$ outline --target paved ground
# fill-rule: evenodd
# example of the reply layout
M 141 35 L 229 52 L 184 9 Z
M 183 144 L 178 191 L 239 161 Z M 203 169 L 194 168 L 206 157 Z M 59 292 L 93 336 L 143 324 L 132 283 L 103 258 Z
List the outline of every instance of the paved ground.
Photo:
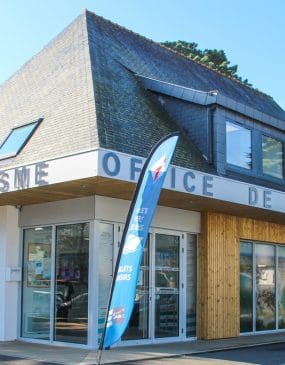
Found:
M 28 359 L 14 358 L 16 357 L 5 356 L 0 354 L 0 364 L 3 365 L 56 365 L 55 363 L 43 362 Z
M 242 336 L 234 338 L 211 340 L 200 340 L 162 344 L 161 343 L 136 346 L 121 346 L 115 347 L 108 351 L 103 351 L 101 365 L 129 364 L 142 365 L 168 365 L 172 364 L 183 365 L 219 365 L 255 364 L 266 365 L 285 365 L 285 332 L 279 333 L 261 334 L 249 336 Z M 98 350 L 88 348 L 63 346 L 59 344 L 52 344 L 36 343 L 20 341 L 0 341 L 0 365 L 90 365 L 97 364 Z
M 169 365 L 173 364 L 182 365 L 236 365 L 240 364 L 247 365 L 285 365 L 285 342 L 280 344 L 275 344 L 259 346 L 230 350 L 213 352 L 196 355 L 150 360 L 145 360 L 129 362 L 124 363 L 124 365 Z
M 285 365 L 285 342 L 282 343 L 258 346 L 222 351 L 217 351 L 194 355 L 168 358 L 142 360 L 113 363 L 113 365 L 117 365 L 121 364 L 128 365 L 201 365 L 276 365 Z M 28 359 L 22 359 L 8 356 L 0 355 L 0 365 L 56 365 L 56 362 L 44 362 Z M 67 362 L 66 365 L 70 365 Z
M 225 351 L 217 352 L 210 354 L 199 355 L 199 358 L 210 359 L 214 360 L 235 362 L 236 365 L 238 361 L 244 363 L 256 364 L 267 365 L 285 365 L 285 342 L 280 344 L 268 345 L 249 348 L 243 349 L 237 349 L 229 351 Z

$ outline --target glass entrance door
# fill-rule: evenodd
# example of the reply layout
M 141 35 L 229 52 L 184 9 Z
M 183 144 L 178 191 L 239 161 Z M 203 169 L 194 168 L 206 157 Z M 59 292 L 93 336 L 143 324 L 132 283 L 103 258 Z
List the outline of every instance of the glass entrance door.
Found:
M 155 285 L 154 289 L 155 295 L 154 307 L 155 321 L 155 325 L 154 334 L 155 338 L 175 337 L 179 336 L 180 291 L 180 236 L 161 234 L 155 234 Z
M 180 283 L 182 275 L 181 260 L 181 236 L 161 233 L 154 233 L 148 241 L 144 249 L 144 253 L 140 269 L 133 312 L 129 322 L 128 327 L 122 338 L 123 341 L 137 340 L 142 340 L 157 341 L 163 338 L 174 338 L 179 336 L 180 332 L 180 325 L 182 294 L 180 290 Z
M 123 336 L 122 340 L 144 340 L 149 338 L 149 307 L 150 295 L 149 288 L 149 272 L 150 268 L 149 263 L 149 239 L 144 248 L 144 251 L 140 268 L 135 297 L 134 308 L 129 322 L 128 327 Z

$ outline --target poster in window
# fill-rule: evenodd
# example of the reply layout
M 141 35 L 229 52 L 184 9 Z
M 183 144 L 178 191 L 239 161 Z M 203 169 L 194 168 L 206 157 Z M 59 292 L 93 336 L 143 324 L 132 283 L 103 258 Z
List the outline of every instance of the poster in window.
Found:
M 51 264 L 51 249 L 49 244 L 28 243 L 27 278 L 27 287 L 50 287 L 51 270 L 50 272 Z

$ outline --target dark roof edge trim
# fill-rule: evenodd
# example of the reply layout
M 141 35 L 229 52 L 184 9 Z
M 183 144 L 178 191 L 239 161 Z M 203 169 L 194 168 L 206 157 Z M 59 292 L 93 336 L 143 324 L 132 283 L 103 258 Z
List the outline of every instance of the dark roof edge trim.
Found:
M 180 99 L 203 105 L 208 105 L 217 103 L 217 99 L 218 91 L 215 90 L 207 92 L 202 91 L 193 89 L 159 80 L 147 77 L 142 75 L 136 74 L 136 75 L 147 89 Z
M 223 107 L 234 111 L 283 131 L 285 131 L 285 125 L 284 121 L 280 120 L 246 105 L 238 102 L 221 94 L 216 90 L 212 90 L 207 92 L 193 89 L 159 80 L 151 78 L 139 74 L 135 74 L 143 84 L 146 89 L 173 97 L 190 102 L 202 105 L 207 105 L 217 104 Z

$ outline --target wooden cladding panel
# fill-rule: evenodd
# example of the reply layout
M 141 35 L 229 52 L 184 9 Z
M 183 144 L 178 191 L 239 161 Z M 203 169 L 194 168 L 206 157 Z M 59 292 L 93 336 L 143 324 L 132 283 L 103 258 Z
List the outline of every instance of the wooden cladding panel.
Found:
M 239 236 L 241 239 L 245 239 L 259 241 L 269 242 L 281 244 L 285 244 L 285 225 L 281 225 L 273 223 L 243 218 L 237 218 L 238 222 L 238 226 Z
M 208 339 L 213 338 L 233 337 L 238 335 L 239 331 L 235 317 L 238 310 L 237 292 L 238 268 L 239 263 L 238 258 L 239 254 L 238 251 L 237 238 L 235 234 L 237 222 L 235 217 L 218 214 L 210 214 L 206 213 L 202 215 L 202 229 L 200 246 L 199 251 L 199 288 L 198 303 L 200 304 L 199 313 L 199 337 Z
M 285 225 L 281 225 L 273 223 L 215 213 L 202 213 L 201 230 L 201 236 L 199 248 L 198 293 L 198 337 L 204 339 L 215 339 L 239 336 L 240 331 L 239 294 L 239 258 L 240 240 L 243 239 L 276 243 L 281 244 L 285 244 Z

